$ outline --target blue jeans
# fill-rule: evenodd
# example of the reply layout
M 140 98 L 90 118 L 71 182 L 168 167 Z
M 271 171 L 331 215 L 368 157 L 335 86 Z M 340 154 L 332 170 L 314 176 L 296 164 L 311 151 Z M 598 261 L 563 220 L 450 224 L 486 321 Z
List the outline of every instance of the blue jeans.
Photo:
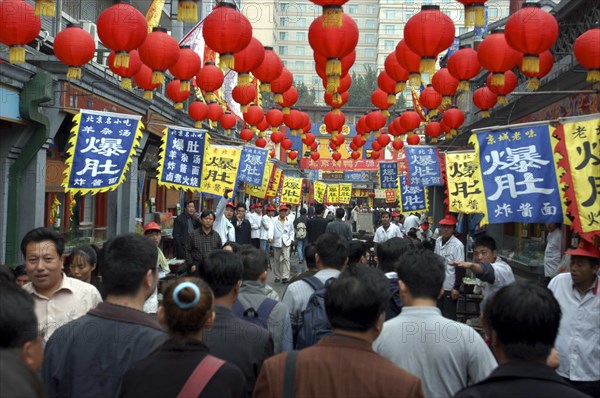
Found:
M 297 253 L 298 257 L 301 262 L 305 260 L 304 254 L 305 240 L 306 239 L 298 239 L 296 242 L 297 249 Z
M 267 254 L 269 256 L 270 246 L 267 239 L 261 239 L 260 242 L 260 250 L 264 250 Z

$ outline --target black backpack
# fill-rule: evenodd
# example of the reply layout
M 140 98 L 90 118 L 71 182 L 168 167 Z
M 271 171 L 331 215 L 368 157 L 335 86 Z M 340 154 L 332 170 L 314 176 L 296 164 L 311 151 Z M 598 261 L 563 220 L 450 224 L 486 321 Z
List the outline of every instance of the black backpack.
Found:
M 296 349 L 300 349 L 314 345 L 323 337 L 332 334 L 331 326 L 327 318 L 324 301 L 325 291 L 334 278 L 330 278 L 324 285 L 316 276 L 310 276 L 302 279 L 311 286 L 314 291 L 309 300 L 306 308 L 302 313 L 302 324 L 300 327 L 296 344 Z
M 265 329 L 268 329 L 268 319 L 272 311 L 278 302 L 276 300 L 269 298 L 265 298 L 265 299 L 256 310 L 252 307 L 247 308 L 249 309 L 244 309 L 241 303 L 237 299 L 233 305 L 232 310 L 235 315 L 244 320 L 262 327 Z

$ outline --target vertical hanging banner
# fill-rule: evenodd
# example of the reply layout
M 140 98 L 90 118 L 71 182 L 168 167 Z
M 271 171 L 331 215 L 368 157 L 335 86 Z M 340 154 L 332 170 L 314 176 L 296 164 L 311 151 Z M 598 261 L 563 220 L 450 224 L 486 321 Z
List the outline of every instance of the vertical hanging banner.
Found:
M 66 192 L 83 194 L 103 192 L 116 189 L 125 179 L 125 175 L 142 136 L 142 127 L 141 116 L 83 110 L 73 117 L 74 126 L 71 130 L 72 135 L 69 141 L 68 156 L 66 160 L 65 177 L 62 184 Z
M 267 161 L 265 167 L 262 177 L 262 181 L 260 186 L 256 186 L 248 184 L 245 184 L 245 194 L 261 199 L 265 199 L 270 180 L 273 173 L 274 166 L 273 162 Z
M 479 153 L 479 159 L 487 205 L 489 223 L 504 223 L 509 222 L 532 223 L 563 222 L 561 199 L 550 138 L 549 124 L 539 124 L 510 128 L 510 127 L 493 130 L 476 132 L 476 149 Z
M 561 152 L 566 152 L 572 185 L 571 189 L 567 190 L 566 195 L 571 202 L 571 206 L 576 206 L 579 222 L 574 222 L 574 226 L 581 227 L 581 232 L 586 233 L 600 232 L 600 120 L 597 115 L 595 119 L 581 118 L 577 121 L 568 122 L 573 119 L 565 119 L 563 125 L 565 149 Z
M 481 171 L 479 163 L 479 159 L 475 151 L 468 152 L 450 152 L 446 153 L 446 173 L 450 212 L 454 212 L 468 214 L 477 214 L 481 213 L 487 216 L 487 209 Z
M 281 193 L 281 204 L 285 204 L 298 205 L 301 203 L 302 191 L 302 185 L 303 179 L 285 176 L 283 178 Z
M 442 185 L 442 180 L 438 154 L 438 148 L 431 146 L 422 146 L 410 146 L 406 147 L 406 154 L 408 161 L 408 171 L 409 177 L 408 181 L 410 185 L 425 186 L 437 186 Z
M 260 186 L 262 183 L 262 178 L 267 160 L 269 150 L 247 145 L 242 147 L 240 165 L 238 171 L 238 180 L 255 186 Z
M 407 185 L 406 177 L 402 175 L 399 177 L 398 196 L 402 213 L 408 213 L 418 211 L 428 211 L 427 194 L 427 188 L 421 186 L 411 185 Z
M 282 176 L 282 170 L 276 170 L 273 174 L 273 178 L 270 180 L 266 195 L 267 198 L 274 198 L 276 197 L 279 190 L 281 180 Z
M 329 184 L 327 185 L 326 194 L 326 203 L 329 204 L 335 204 L 339 203 L 339 184 Z
M 158 184 L 171 189 L 180 189 L 194 191 L 200 189 L 200 180 L 202 173 L 207 134 L 203 131 L 172 126 L 168 126 L 163 132 L 161 148 L 157 171 L 158 173 Z
M 398 174 L 398 162 L 379 162 L 379 171 L 380 187 L 383 189 L 393 189 L 397 188 Z
M 200 191 L 207 193 L 218 195 L 223 195 L 225 189 L 235 190 L 236 179 L 241 155 L 241 149 L 236 147 L 213 145 L 205 149 L 205 159 L 202 172 L 202 179 L 200 187 Z
M 327 188 L 327 184 L 324 183 L 320 181 L 314 181 L 314 200 L 317 202 L 322 204 L 325 203 L 325 195 Z
M 352 195 L 352 184 L 339 184 L 339 203 L 342 204 L 350 204 L 351 199 Z

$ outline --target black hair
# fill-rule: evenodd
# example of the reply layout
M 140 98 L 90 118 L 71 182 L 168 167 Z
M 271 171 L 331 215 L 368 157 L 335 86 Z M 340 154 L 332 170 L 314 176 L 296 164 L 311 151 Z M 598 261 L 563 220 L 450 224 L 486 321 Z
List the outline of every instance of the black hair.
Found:
M 242 246 L 232 241 L 227 241 L 226 243 L 222 245 L 222 248 L 226 247 L 224 246 L 229 246 L 232 248 L 232 252 L 234 253 L 238 253 L 241 250 Z
M 364 332 L 373 327 L 382 313 L 386 311 L 390 299 L 389 282 L 382 273 L 371 267 L 350 267 L 342 272 L 338 278 L 333 280 L 325 293 L 325 309 L 331 326 L 338 329 Z
M 22 253 L 25 258 L 26 254 L 26 250 L 27 246 L 31 243 L 37 243 L 45 241 L 52 241 L 54 244 L 58 255 L 61 256 L 64 252 L 64 239 L 61 234 L 51 229 L 47 228 L 40 227 L 32 230 L 27 233 L 22 239 L 20 248 Z
M 247 210 L 247 208 L 245 204 L 241 202 L 239 202 L 236 206 L 236 210 L 240 208 L 244 208 L 242 209 Z
M 322 204 L 320 203 L 316 205 L 315 210 L 315 214 L 319 215 L 324 213 L 325 209 L 325 206 Z
M 72 262 L 76 256 L 82 256 L 85 260 L 91 264 L 98 264 L 98 257 L 96 252 L 92 246 L 88 245 L 83 245 L 77 247 L 72 250 L 70 257 Z
M 490 236 L 485 234 L 484 234 L 477 236 L 478 237 L 474 240 L 473 247 L 474 248 L 480 246 L 486 247 L 492 251 L 496 251 L 497 249 L 496 243 L 494 239 Z
M 188 277 L 174 281 L 168 285 L 163 293 L 163 300 L 161 305 L 164 309 L 165 319 L 170 335 L 179 338 L 185 338 L 192 334 L 198 333 L 212 314 L 213 302 L 213 295 L 211 290 L 207 283 L 201 279 L 196 277 Z M 184 282 L 189 282 L 197 286 L 200 292 L 200 298 L 198 302 L 194 307 L 183 309 L 176 302 L 173 294 L 176 287 Z M 193 302 L 196 297 L 196 293 L 191 288 L 187 287 L 178 292 L 178 300 L 185 304 Z
M 307 214 L 307 210 L 305 208 L 301 208 L 300 210 L 300 214 L 302 215 L 306 215 Z
M 409 241 L 405 239 L 395 237 L 377 245 L 377 254 L 378 266 L 381 271 L 385 273 L 390 272 L 396 272 L 395 266 L 397 261 L 406 253 L 412 249 Z
M 15 275 L 13 271 L 6 265 L 2 264 L 0 264 L 0 281 L 10 282 L 14 282 L 15 280 Z
M 104 244 L 101 257 L 103 286 L 107 295 L 135 295 L 140 288 L 143 280 L 149 269 L 156 272 L 158 256 L 158 249 L 154 243 L 149 239 L 141 234 L 130 233 L 117 236 Z
M 382 211 L 380 214 L 380 218 L 384 216 L 385 215 L 386 215 L 391 218 L 391 216 L 390 212 L 386 211 Z
M 21 265 L 16 266 L 13 270 L 15 277 L 26 275 L 27 275 L 26 268 L 25 270 L 25 265 L 21 264 Z
M 241 258 L 236 254 L 221 250 L 214 250 L 207 255 L 204 262 L 199 268 L 200 277 L 204 279 L 209 285 L 213 291 L 216 299 L 227 295 L 242 278 L 243 272 L 243 264 Z
M 325 267 L 341 270 L 345 264 L 348 257 L 349 247 L 348 242 L 345 238 L 338 234 L 325 233 L 320 236 L 315 243 L 316 247 L 316 251 Z
M 424 298 L 437 300 L 445 278 L 445 270 L 446 266 L 444 258 L 428 250 L 422 249 L 417 250 L 412 250 L 406 253 L 397 260 L 395 267 L 398 274 L 398 279 L 402 281 L 410 291 L 413 298 Z
M 317 251 L 316 250 L 316 246 L 310 243 L 307 243 L 304 247 L 304 257 L 306 261 L 307 268 L 310 269 L 315 269 L 317 268 L 315 255 Z
M 244 280 L 257 281 L 262 274 L 268 269 L 268 259 L 267 254 L 264 250 L 260 250 L 253 247 L 246 247 L 238 253 L 243 263 L 243 272 L 242 279 Z
M 0 349 L 11 348 L 21 348 L 26 342 L 35 340 L 38 335 L 38 324 L 34 308 L 34 302 L 32 298 L 26 291 L 16 284 L 6 281 L 0 281 L 0 321 Z
M 216 216 L 215 212 L 209 209 L 206 209 L 202 211 L 200 215 L 200 218 L 203 219 L 209 216 L 211 214 L 216 221 Z
M 359 240 L 353 240 L 349 242 L 349 249 L 348 262 L 350 265 L 357 264 L 361 258 L 361 257 L 366 256 L 367 250 L 366 244 Z
M 488 302 L 484 310 L 484 317 L 489 327 L 495 331 L 504 353 L 510 360 L 545 361 L 554 345 L 558 332 L 561 316 L 561 308 L 551 291 L 537 282 L 524 280 L 513 283 L 500 289 Z
M 194 204 L 194 201 L 192 200 L 185 200 L 184 203 L 184 208 L 188 206 L 190 203 Z
M 345 215 L 345 210 L 343 208 L 339 207 L 338 207 L 335 212 L 336 219 L 337 218 L 342 219 Z

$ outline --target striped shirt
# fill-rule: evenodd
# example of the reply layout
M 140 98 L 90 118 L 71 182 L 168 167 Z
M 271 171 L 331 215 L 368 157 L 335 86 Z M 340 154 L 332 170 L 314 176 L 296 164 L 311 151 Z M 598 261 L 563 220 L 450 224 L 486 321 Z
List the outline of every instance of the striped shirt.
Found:
M 186 260 L 188 264 L 198 264 L 203 261 L 206 256 L 213 250 L 222 248 L 222 242 L 219 234 L 213 229 L 207 234 L 200 228 L 194 231 L 188 238 L 186 242 Z

